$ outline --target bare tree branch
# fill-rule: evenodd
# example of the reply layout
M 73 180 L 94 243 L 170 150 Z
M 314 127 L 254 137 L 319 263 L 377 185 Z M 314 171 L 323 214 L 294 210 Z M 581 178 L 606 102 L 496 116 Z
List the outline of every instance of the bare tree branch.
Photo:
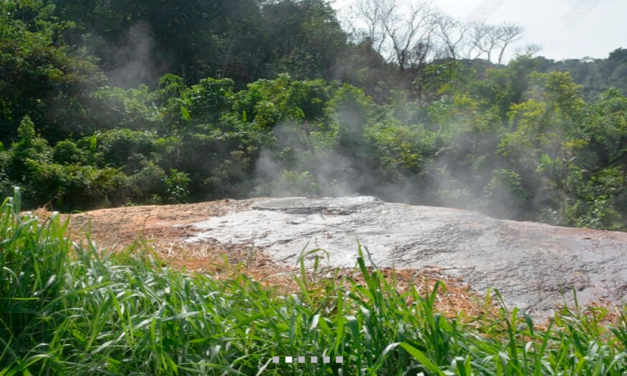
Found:
M 388 60 L 394 62 L 401 72 L 419 70 L 433 58 L 448 58 L 456 60 L 463 58 L 474 60 L 484 57 L 491 63 L 496 54 L 498 65 L 503 63 L 508 48 L 522 38 L 523 28 L 515 24 L 507 23 L 497 26 L 477 22 L 465 23 L 437 11 L 430 2 L 422 0 L 406 5 L 399 0 L 357 0 L 358 17 L 366 24 L 366 35 L 374 50 Z
M 499 56 L 498 60 L 498 64 L 501 65 L 503 61 L 506 49 L 513 43 L 521 40 L 524 32 L 524 28 L 515 24 L 506 23 L 497 28 L 497 37 L 499 42 L 499 46 L 501 50 Z
M 446 49 L 447 57 L 457 60 L 462 52 L 461 51 L 468 40 L 467 35 L 471 25 L 466 24 L 447 15 L 440 15 L 437 20 L 437 25 L 436 34 L 442 41 Z
M 515 55 L 517 58 L 524 57 L 532 57 L 541 51 L 544 48 L 540 45 L 536 44 L 526 44 L 525 46 L 517 48 L 515 51 Z

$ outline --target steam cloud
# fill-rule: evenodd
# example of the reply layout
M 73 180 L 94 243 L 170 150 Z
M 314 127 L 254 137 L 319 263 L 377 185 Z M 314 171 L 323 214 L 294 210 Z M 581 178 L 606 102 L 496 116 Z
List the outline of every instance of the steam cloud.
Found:
M 114 68 L 108 73 L 110 85 L 126 88 L 133 88 L 143 83 L 152 81 L 163 72 L 167 71 L 167 61 L 162 55 L 160 60 L 155 59 L 156 51 L 154 40 L 151 35 L 150 25 L 141 22 L 136 24 L 129 30 L 123 43 L 121 46 L 107 46 L 108 53 L 114 57 Z

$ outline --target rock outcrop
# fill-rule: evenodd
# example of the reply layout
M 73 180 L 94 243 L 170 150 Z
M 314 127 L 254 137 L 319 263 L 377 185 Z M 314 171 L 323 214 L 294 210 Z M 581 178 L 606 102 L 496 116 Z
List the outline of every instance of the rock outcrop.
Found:
M 535 314 L 543 315 L 560 305 L 573 303 L 573 291 L 576 291 L 579 304 L 585 304 L 601 299 L 618 303 L 627 299 L 627 233 L 557 227 L 534 223 L 497 220 L 478 213 L 452 209 L 385 203 L 373 197 L 350 197 L 317 199 L 297 198 L 275 199 L 258 202 L 249 210 L 214 218 L 193 225 L 198 232 L 186 241 L 197 242 L 206 239 L 231 244 L 251 244 L 264 248 L 275 261 L 293 265 L 303 249 L 325 249 L 329 255 L 327 262 L 334 267 L 354 267 L 356 260 L 358 242 L 367 247 L 373 263 L 378 267 L 413 268 L 418 269 L 438 267 L 449 276 L 460 277 L 480 293 L 492 287 L 500 291 L 508 304 L 517 306 Z

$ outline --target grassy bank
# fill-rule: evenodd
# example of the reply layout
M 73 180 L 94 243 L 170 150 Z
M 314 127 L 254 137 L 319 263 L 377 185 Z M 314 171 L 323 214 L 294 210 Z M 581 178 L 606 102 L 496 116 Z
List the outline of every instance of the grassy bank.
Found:
M 627 331 L 625 316 L 604 325 L 607 310 L 599 309 L 584 313 L 565 310 L 553 319 L 546 328 L 538 329 L 528 317 L 501 308 L 497 317 L 449 317 L 439 314 L 434 307 L 439 291 L 421 296 L 416 288 L 401 292 L 379 272 L 367 270 L 364 258 L 358 259 L 360 278 L 310 280 L 305 277 L 296 278 L 301 290 L 295 294 L 282 294 L 279 289 L 264 286 L 243 275 L 229 280 L 216 280 L 204 275 L 172 270 L 146 253 L 112 254 L 96 249 L 87 241 L 78 246 L 65 237 L 67 226 L 55 214 L 42 224 L 33 216 L 20 214 L 19 190 L 15 196 L 4 201 L 0 209 L 0 376 L 11 375 L 322 375 L 624 375 L 626 371 Z M 273 364 L 272 356 L 344 356 L 344 363 Z

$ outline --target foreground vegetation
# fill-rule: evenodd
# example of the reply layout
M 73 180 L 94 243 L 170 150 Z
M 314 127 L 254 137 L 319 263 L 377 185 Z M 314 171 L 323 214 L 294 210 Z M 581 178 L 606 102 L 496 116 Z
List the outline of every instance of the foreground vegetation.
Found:
M 453 316 L 442 315 L 434 308 L 435 300 L 442 296 L 444 285 L 423 296 L 413 287 L 398 292 L 394 280 L 385 279 L 379 271 L 367 269 L 364 257 L 358 258 L 356 278 L 333 279 L 294 277 L 300 290 L 289 294 L 276 288 L 267 287 L 243 275 L 227 280 L 216 280 L 206 275 L 174 271 L 146 254 L 112 254 L 94 248 L 91 243 L 75 244 L 64 236 L 67 227 L 56 214 L 42 223 L 30 214 L 20 214 L 20 192 L 3 202 L 0 211 L 0 375 L 82 375 L 87 373 L 109 375 L 325 375 L 624 375 L 627 370 L 627 316 L 621 316 L 609 323 L 602 323 L 608 312 L 604 308 L 583 312 L 563 310 L 544 328 L 537 328 L 528 316 L 501 307 L 496 314 L 467 318 L 462 311 Z M 272 356 L 344 356 L 344 364 L 273 364 Z

